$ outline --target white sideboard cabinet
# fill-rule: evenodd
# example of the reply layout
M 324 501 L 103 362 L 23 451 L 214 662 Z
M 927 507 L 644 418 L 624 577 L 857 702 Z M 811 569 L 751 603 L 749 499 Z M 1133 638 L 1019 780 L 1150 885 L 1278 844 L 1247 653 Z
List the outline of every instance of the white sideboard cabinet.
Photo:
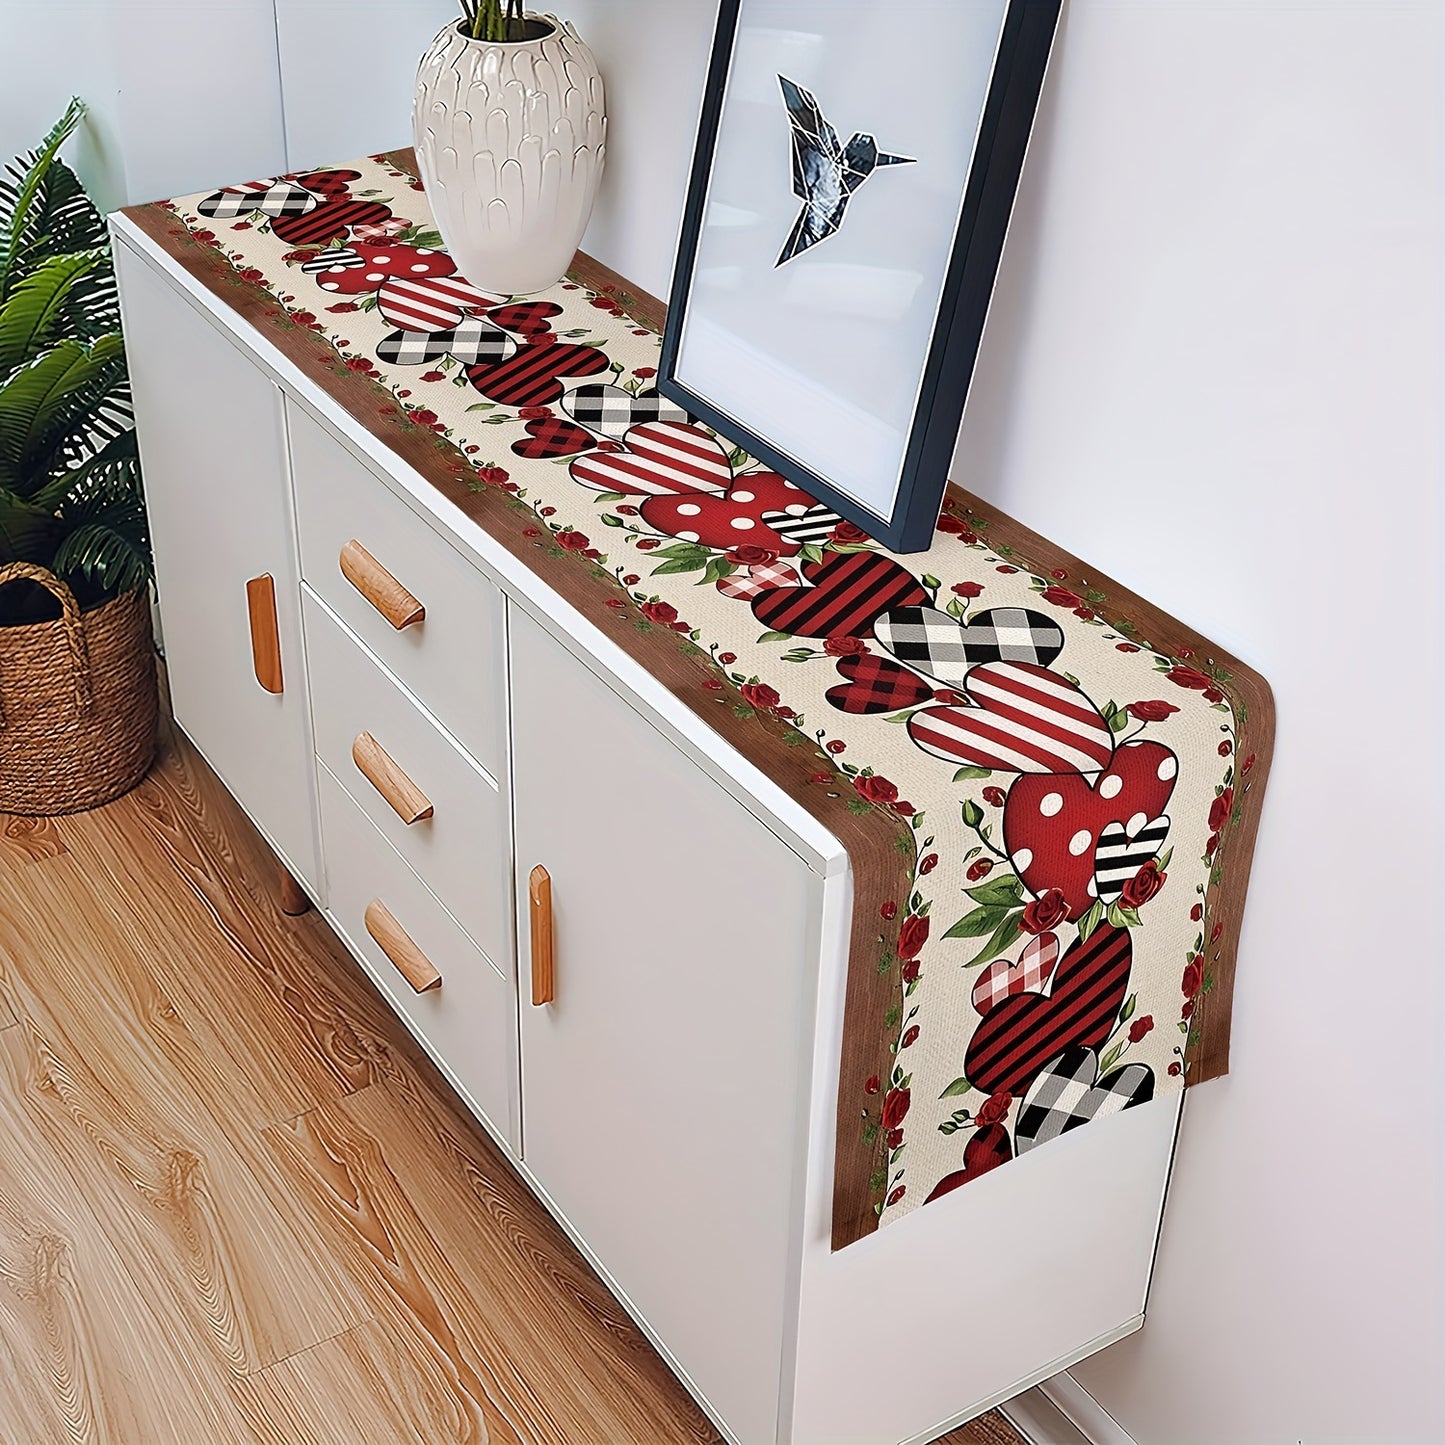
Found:
M 175 717 L 510 1160 L 613 1289 L 727 1439 L 739 1445 L 891 1445 L 929 1440 L 1141 1325 L 1180 1107 L 1177 1095 L 1074 1132 L 842 1250 L 831 1247 L 836 1116 L 854 878 L 843 844 L 550 584 L 456 505 L 268 334 L 203 284 L 128 216 L 113 221 Z

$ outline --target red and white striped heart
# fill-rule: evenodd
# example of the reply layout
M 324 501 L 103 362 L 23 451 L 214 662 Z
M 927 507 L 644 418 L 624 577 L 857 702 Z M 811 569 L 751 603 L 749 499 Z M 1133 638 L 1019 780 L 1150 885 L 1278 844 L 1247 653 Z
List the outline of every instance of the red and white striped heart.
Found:
M 465 313 L 496 307 L 502 298 L 480 291 L 460 276 L 389 277 L 377 292 L 377 305 L 382 315 L 390 324 L 403 330 L 424 332 L 448 330 L 459 325 Z
M 593 490 L 628 495 L 680 495 L 699 492 L 722 493 L 732 483 L 732 471 L 727 452 L 715 438 L 698 427 L 674 422 L 652 422 L 632 427 L 625 435 L 626 451 L 594 454 L 574 460 L 569 470 L 574 481 Z
M 1111 729 L 1089 697 L 1057 673 L 1029 663 L 1002 661 L 974 667 L 963 684 L 974 706 L 945 705 L 923 709 L 909 718 L 908 731 L 914 742 L 925 751 L 950 762 L 1012 772 L 1045 774 L 1093 772 L 1106 766 L 1114 753 Z
M 1056 933 L 1046 932 L 1031 938 L 1016 962 L 1001 959 L 988 966 L 979 976 L 972 991 L 972 1003 L 978 1014 L 984 1015 L 1007 998 L 1023 993 L 1041 993 L 1052 975 L 1059 956 L 1059 941 Z

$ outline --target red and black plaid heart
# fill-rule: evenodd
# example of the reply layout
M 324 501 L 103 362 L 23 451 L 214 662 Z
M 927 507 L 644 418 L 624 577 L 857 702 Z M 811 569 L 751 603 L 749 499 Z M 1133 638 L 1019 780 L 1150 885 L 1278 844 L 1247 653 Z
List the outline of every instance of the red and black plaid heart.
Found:
M 488 319 L 498 326 L 529 338 L 546 334 L 551 331 L 550 320 L 560 314 L 564 308 L 554 302 L 534 301 L 502 306 L 488 312 Z
M 970 1134 L 964 1149 L 964 1167 L 943 1177 L 928 1195 L 925 1202 L 931 1202 L 1011 1160 L 1013 1152 L 1007 1128 L 1002 1123 L 975 1128 Z
M 850 681 L 845 685 L 830 688 L 826 694 L 827 701 L 834 707 L 847 713 L 860 714 L 887 713 L 929 702 L 932 697 L 932 689 L 913 673 L 888 658 L 868 653 L 837 659 L 837 671 Z
M 553 459 L 572 456 L 590 451 L 597 446 L 595 438 L 587 431 L 564 418 L 551 416 L 527 421 L 524 428 L 528 436 L 512 443 L 511 448 L 514 454 L 527 459 Z

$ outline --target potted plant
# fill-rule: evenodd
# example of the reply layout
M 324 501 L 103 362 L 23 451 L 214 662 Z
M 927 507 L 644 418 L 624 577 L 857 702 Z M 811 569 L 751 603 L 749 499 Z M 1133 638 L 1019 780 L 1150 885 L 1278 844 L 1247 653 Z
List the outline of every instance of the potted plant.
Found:
M 444 26 L 420 63 L 413 110 L 414 143 L 421 177 L 442 238 L 467 279 L 482 289 L 515 296 L 545 289 L 566 274 L 590 218 L 605 159 L 606 112 L 603 82 L 594 56 L 571 25 L 550 14 L 523 14 L 520 0 L 462 0 L 463 17 Z
M 79 123 L 84 107 L 75 100 L 35 152 L 12 163 L 0 181 L 0 812 L 32 814 L 73 812 L 111 799 L 141 779 L 154 757 L 156 738 L 157 690 L 148 585 L 151 567 L 115 280 L 104 222 L 58 151 Z

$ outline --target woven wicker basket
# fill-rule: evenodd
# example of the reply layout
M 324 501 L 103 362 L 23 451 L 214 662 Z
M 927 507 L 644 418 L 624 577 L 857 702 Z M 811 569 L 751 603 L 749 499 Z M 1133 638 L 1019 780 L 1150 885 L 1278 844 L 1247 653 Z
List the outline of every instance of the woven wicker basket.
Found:
M 148 591 L 143 586 L 82 614 L 68 585 L 48 570 L 22 562 L 0 566 L 0 586 L 24 578 L 45 587 L 61 604 L 59 621 L 0 628 L 0 812 L 32 816 L 72 813 L 108 802 L 134 786 L 146 773 L 156 753 L 158 692 Z

